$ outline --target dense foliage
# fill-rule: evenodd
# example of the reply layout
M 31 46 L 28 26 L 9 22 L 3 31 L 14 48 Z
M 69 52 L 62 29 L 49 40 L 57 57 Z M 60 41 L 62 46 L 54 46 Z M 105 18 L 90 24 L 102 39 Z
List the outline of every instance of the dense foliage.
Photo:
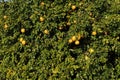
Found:
M 12 0 L 5 2 L 2 0 L 0 3 L 0 80 L 119 80 L 120 78 L 120 0 Z

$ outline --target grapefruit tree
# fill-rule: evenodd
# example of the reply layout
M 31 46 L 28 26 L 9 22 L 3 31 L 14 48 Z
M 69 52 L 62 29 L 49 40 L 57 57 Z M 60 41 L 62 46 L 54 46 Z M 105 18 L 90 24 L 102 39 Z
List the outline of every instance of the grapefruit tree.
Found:
M 120 0 L 58 0 L 10 0 L 6 2 L 3 0 L 0 3 L 0 80 L 31 80 L 89 80 L 116 80 L 120 79 Z

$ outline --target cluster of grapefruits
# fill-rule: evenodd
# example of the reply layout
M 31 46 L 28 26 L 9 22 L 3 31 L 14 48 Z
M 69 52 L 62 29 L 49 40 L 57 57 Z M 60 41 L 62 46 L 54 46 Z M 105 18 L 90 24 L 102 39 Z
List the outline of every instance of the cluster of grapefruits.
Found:
M 8 26 L 5 22 L 4 27 L 5 30 L 6 28 L 7 30 Z M 6 14 L 4 17 L 3 15 L 4 20 L 8 19 L 7 18 Z
M 22 37 L 18 40 L 23 44 L 21 45 L 26 45 L 26 39 L 25 41 Z M 21 28 L 21 33 L 25 33 L 25 28 Z
M 68 40 L 69 44 L 74 43 L 75 45 L 79 45 L 80 44 L 80 40 L 82 37 L 80 34 L 76 36 L 75 35 L 73 36 Z

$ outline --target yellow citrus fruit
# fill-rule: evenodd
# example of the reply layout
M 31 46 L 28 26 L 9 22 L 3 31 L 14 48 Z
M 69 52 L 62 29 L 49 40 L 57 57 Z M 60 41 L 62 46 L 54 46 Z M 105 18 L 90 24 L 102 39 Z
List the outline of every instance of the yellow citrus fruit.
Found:
M 2 17 L 5 19 L 8 17 L 6 16 Z
M 92 34 L 94 36 L 97 34 L 96 31 L 93 31 Z
M 72 39 L 68 39 L 70 40 L 67 42 L 72 43 L 73 42 Z
M 23 38 L 20 38 L 19 41 L 22 42 L 23 40 Z
M 42 2 L 40 4 L 41 6 L 45 6 L 43 5 L 46 3 Z
M 81 39 L 81 35 L 79 33 L 77 38 L 78 38 L 79 41 Z
M 79 40 L 75 41 L 75 45 L 79 45 L 81 43 L 78 41 Z
M 78 22 L 75 20 L 72 22 L 76 24 Z
M 43 22 L 44 20 L 44 18 L 42 17 L 40 17 L 40 21 Z
M 64 28 L 60 26 L 58 29 L 61 30 Z
M 87 56 L 85 56 L 85 60 L 89 60 L 89 57 Z
M 45 34 L 49 34 L 49 32 L 47 29 L 45 30 L 44 31 Z
M 7 23 L 6 25 L 5 23 L 4 28 L 7 29 L 8 27 Z
M 21 43 L 23 44 L 21 45 L 23 45 L 27 44 L 26 43 L 25 39 L 24 41 L 23 39 Z
M 91 11 L 89 14 L 91 17 L 93 15 Z
M 69 22 L 68 21 L 66 25 L 69 26 L 72 24 Z
M 76 41 L 76 36 L 72 36 L 71 40 L 72 38 L 72 41 Z
M 24 33 L 25 33 L 25 28 L 21 28 L 21 32 Z
M 94 51 L 94 49 L 90 48 L 88 51 L 91 53 L 95 52 Z
M 76 8 L 75 4 L 74 6 L 73 4 L 71 8 L 73 9 L 71 10 L 73 10 L 77 9 Z

